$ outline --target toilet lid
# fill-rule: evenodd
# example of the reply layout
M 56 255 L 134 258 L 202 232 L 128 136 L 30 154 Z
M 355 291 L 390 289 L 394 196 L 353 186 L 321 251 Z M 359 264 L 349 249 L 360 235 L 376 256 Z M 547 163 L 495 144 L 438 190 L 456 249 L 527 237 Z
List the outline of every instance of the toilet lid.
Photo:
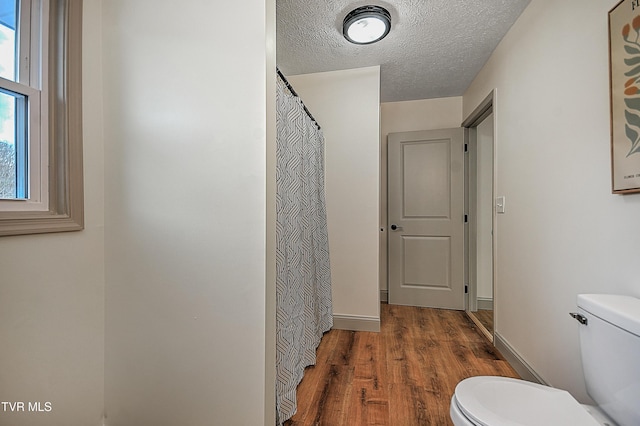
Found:
M 522 380 L 502 377 L 480 376 L 465 379 L 456 386 L 455 397 L 460 408 L 467 417 L 478 425 L 485 426 L 519 425 L 528 426 L 564 426 L 568 425 L 595 426 L 600 425 L 568 392 Z

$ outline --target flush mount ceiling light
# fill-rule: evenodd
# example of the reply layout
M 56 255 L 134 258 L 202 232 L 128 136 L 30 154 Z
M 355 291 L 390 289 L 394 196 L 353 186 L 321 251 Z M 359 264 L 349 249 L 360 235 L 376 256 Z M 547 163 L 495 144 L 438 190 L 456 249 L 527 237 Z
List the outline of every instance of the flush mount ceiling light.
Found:
M 369 5 L 357 8 L 349 13 L 345 18 L 343 22 L 343 35 L 349 41 L 356 44 L 369 44 L 374 43 L 382 39 L 389 33 L 391 25 L 391 17 L 388 11 L 382 7 Z

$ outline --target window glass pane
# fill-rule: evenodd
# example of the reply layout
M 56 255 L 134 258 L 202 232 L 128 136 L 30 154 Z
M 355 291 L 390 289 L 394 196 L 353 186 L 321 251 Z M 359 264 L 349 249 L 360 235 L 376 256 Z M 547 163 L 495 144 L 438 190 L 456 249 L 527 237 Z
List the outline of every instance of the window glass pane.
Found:
M 14 81 L 16 77 L 16 38 L 17 6 L 18 0 L 0 0 L 0 77 Z
M 27 197 L 28 174 L 26 130 L 26 100 L 25 96 L 5 91 L 0 91 L 0 199 L 21 199 Z

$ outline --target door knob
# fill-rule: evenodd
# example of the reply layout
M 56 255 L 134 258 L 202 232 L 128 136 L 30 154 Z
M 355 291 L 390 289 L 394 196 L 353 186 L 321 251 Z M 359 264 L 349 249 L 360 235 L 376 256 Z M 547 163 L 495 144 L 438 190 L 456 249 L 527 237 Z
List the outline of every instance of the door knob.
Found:
M 397 224 L 392 224 L 391 227 L 392 230 L 395 231 L 401 229 L 402 229 L 402 227 L 395 225 Z

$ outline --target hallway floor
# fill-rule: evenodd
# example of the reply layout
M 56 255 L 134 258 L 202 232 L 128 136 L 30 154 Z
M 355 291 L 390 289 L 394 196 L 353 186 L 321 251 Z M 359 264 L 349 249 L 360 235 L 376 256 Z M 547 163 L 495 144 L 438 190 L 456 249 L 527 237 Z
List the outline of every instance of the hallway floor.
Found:
M 489 334 L 493 335 L 494 330 L 493 319 L 493 310 L 479 310 L 473 313 L 480 322 L 487 330 Z
M 467 377 L 482 375 L 518 376 L 463 312 L 381 304 L 381 333 L 332 330 L 325 334 L 317 351 L 317 364 L 305 370 L 305 375 L 298 388 L 298 410 L 296 415 L 284 424 L 287 426 L 317 425 L 330 426 L 380 425 L 399 426 L 451 425 L 449 414 L 450 399 L 458 382 Z

